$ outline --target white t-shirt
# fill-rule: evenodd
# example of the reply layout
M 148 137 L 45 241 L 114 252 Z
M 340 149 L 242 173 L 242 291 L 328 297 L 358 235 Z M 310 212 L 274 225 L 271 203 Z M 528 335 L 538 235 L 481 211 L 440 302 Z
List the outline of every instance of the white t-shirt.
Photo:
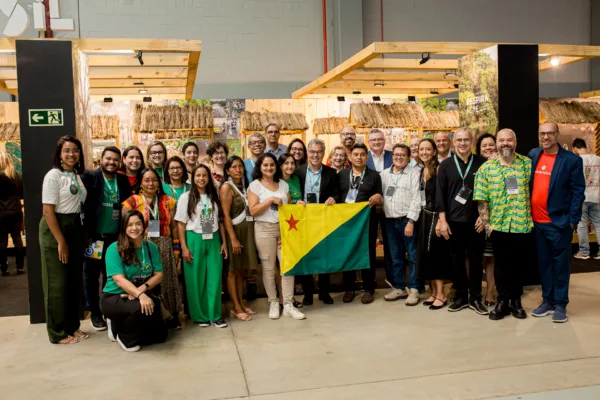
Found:
M 270 190 L 263 186 L 258 180 L 255 180 L 249 185 L 248 190 L 259 196 L 259 202 L 261 203 L 271 197 L 278 197 L 282 199 L 283 204 L 288 204 L 288 199 L 289 185 L 281 178 L 278 183 L 280 188 L 275 192 Z M 259 221 L 273 223 L 278 223 L 278 210 L 274 210 L 270 208 L 261 215 L 254 216 L 254 221 Z
M 219 211 L 218 204 L 212 204 L 206 194 L 201 195 L 192 218 L 190 219 L 187 211 L 189 202 L 189 197 L 190 193 L 189 191 L 182 194 L 179 198 L 177 204 L 177 208 L 175 216 L 175 220 L 186 224 L 186 231 L 192 231 L 201 234 L 210 232 L 202 232 L 202 223 L 212 222 L 212 233 L 217 233 L 219 228 L 218 213 Z M 203 213 L 206 206 L 207 213 Z
M 585 154 L 587 155 L 582 155 L 584 174 L 586 184 L 585 197 L 585 202 L 600 203 L 600 157 L 593 154 Z
M 42 204 L 48 204 L 55 205 L 55 213 L 62 214 L 71 214 L 81 212 L 81 203 L 85 202 L 87 191 L 80 177 L 75 173 L 68 173 L 53 167 L 44 177 L 42 189 Z M 77 193 L 73 194 L 71 190 L 72 185 L 76 188 Z M 74 182 L 76 178 L 79 188 Z

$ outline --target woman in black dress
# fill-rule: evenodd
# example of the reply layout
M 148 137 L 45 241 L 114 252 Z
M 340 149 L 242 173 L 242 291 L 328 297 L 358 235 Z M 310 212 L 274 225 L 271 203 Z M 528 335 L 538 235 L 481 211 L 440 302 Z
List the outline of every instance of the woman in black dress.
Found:
M 0 270 L 3 276 L 9 276 L 7 260 L 7 255 L 8 235 L 10 234 L 13 242 L 16 259 L 17 274 L 24 274 L 24 253 L 21 235 L 23 220 L 23 216 L 21 202 L 22 196 L 22 178 L 20 173 L 15 170 L 11 157 L 6 152 L 0 152 Z
M 449 269 L 450 254 L 447 242 L 435 235 L 435 229 L 438 222 L 438 214 L 435 204 L 437 169 L 439 164 L 436 145 L 432 139 L 423 139 L 419 144 L 418 164 L 425 165 L 420 174 L 420 184 L 422 209 L 419 219 L 420 226 L 417 243 L 417 257 L 416 262 L 419 277 L 421 281 L 429 281 L 432 294 L 423 304 L 433 310 L 442 309 L 447 303 L 447 298 L 444 293 L 444 279 L 450 278 Z

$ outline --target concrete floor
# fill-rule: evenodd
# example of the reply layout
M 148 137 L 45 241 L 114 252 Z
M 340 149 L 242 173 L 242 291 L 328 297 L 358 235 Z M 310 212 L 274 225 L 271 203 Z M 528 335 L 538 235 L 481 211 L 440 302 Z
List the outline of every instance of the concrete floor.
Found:
M 550 318 L 518 320 L 511 317 L 495 323 L 466 309 L 458 313 L 429 310 L 422 306 L 406 307 L 403 301 L 388 303 L 381 298 L 386 291 L 378 291 L 375 304 L 362 305 L 358 298 L 351 304 L 342 304 L 340 294 L 336 294 L 334 306 L 326 306 L 319 302 L 305 309 L 308 319 L 304 321 L 285 319 L 274 321 L 268 320 L 266 300 L 262 299 L 255 305 L 260 314 L 251 322 L 232 321 L 230 329 L 202 328 L 189 324 L 162 345 L 152 346 L 133 354 L 126 353 L 107 339 L 105 332 L 93 333 L 89 340 L 66 346 L 50 345 L 43 325 L 29 325 L 27 317 L 0 317 L 0 398 L 5 399 L 172 399 L 259 399 L 263 400 L 322 399 L 377 399 L 402 397 L 408 399 L 483 399 L 501 397 L 538 400 L 600 398 L 600 286 L 600 273 L 572 275 L 570 321 L 565 324 L 553 324 Z M 540 288 L 530 288 L 524 296 L 523 304 L 528 312 L 539 304 Z M 83 328 L 91 331 L 88 321 L 84 321 Z

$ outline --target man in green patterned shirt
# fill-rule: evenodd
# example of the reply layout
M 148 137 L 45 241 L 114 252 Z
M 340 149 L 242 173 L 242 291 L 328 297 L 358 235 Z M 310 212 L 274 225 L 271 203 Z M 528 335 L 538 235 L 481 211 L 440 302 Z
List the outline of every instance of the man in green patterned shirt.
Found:
M 513 130 L 503 128 L 497 135 L 498 158 L 484 163 L 478 171 L 475 180 L 473 199 L 479 201 L 478 210 L 487 236 L 491 238 L 495 259 L 495 279 L 499 296 L 497 305 L 488 317 L 492 320 L 499 320 L 512 313 L 515 318 L 524 319 L 526 314 L 521 304 L 521 297 L 523 292 L 522 273 L 526 268 L 523 257 L 527 250 L 526 245 L 527 241 L 525 235 L 531 232 L 533 225 L 531 214 L 530 195 L 531 159 L 516 153 L 517 138 Z

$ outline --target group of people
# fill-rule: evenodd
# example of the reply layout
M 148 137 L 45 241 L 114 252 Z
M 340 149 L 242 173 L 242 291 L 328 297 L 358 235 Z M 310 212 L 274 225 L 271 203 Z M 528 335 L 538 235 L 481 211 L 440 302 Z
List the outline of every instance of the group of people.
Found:
M 98 170 L 85 171 L 81 142 L 74 137 L 64 136 L 57 143 L 52 168 L 45 177 L 42 191 L 43 217 L 40 223 L 40 241 L 48 333 L 51 343 L 71 344 L 90 336 L 79 328 L 80 276 L 84 264 L 84 292 L 94 330 L 103 330 L 126 351 L 137 351 L 144 345 L 165 341 L 169 329 L 179 329 L 183 311 L 199 326 L 227 327 L 221 314 L 222 270 L 226 270 L 226 288 L 233 305 L 229 317 L 249 322 L 256 313 L 244 300 L 243 287 L 253 285 L 260 265 L 269 305 L 268 318 L 290 317 L 299 320 L 307 318 L 300 309 L 313 303 L 316 286 L 314 276 L 281 276 L 277 269 L 281 259 L 278 208 L 283 204 L 327 204 L 367 202 L 370 207 L 369 238 L 370 268 L 361 270 L 364 305 L 375 301 L 376 244 L 379 228 L 383 237 L 386 277 L 391 289 L 383 298 L 388 301 L 406 298 L 406 306 L 416 306 L 427 282 L 432 294 L 422 303 L 435 311 L 448 305 L 443 281 L 452 280 L 455 294 L 448 310 L 454 312 L 468 308 L 495 321 L 511 314 L 518 319 L 527 317 L 521 304 L 524 238 L 534 227 L 544 301 L 532 314 L 539 317 L 554 313 L 554 322 L 566 322 L 572 233 L 581 219 L 585 180 L 581 157 L 560 148 L 556 124 L 542 124 L 539 133 L 541 148 L 532 150 L 529 158 L 516 154 L 516 134 L 508 129 L 479 137 L 475 146 L 472 132 L 464 127 L 454 132 L 452 153 L 448 132 L 440 132 L 432 139 L 412 138 L 409 145 L 395 144 L 391 151 L 385 150 L 385 132 L 375 128 L 368 134 L 368 146 L 356 142 L 356 132 L 348 126 L 341 133 L 341 145 L 332 149 L 325 162 L 325 142 L 316 138 L 306 145 L 298 138 L 286 146 L 280 143 L 279 127 L 271 122 L 263 134 L 255 133 L 248 138 L 249 159 L 230 156 L 226 143 L 215 141 L 207 150 L 207 159 L 199 163 L 199 150 L 194 142 L 184 144 L 181 157 L 168 157 L 165 145 L 159 141 L 148 146 L 146 158 L 135 145 L 121 151 L 113 146 L 103 149 Z M 354 300 L 357 281 L 356 270 L 343 273 L 344 304 Z M 329 274 L 320 274 L 318 278 L 318 300 L 332 305 Z M 302 303 L 294 298 L 295 283 L 303 284 L 304 296 Z M 484 301 L 481 293 L 484 267 L 488 286 Z M 494 297 L 494 284 L 498 291 L 497 303 Z

